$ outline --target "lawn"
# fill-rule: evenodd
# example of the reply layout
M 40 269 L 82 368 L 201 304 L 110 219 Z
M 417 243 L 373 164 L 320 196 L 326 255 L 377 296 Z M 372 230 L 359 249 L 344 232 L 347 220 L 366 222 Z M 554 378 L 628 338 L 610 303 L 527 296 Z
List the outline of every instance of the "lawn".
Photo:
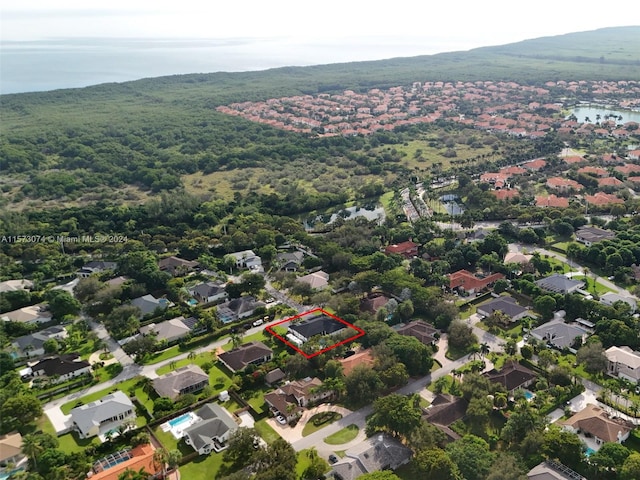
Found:
M 64 451 L 65 453 L 70 454 L 82 451 L 90 445 L 96 446 L 101 444 L 100 440 L 96 437 L 85 439 L 79 439 L 77 432 L 71 432 L 58 437 L 59 446 L 60 450 Z
M 307 422 L 304 427 L 302 433 L 302 437 L 307 436 L 321 429 L 342 418 L 342 415 L 336 412 L 322 412 L 312 416 Z
M 250 335 L 244 336 L 241 337 L 242 343 L 247 343 L 253 341 L 262 341 L 266 340 L 264 334 L 260 331 Z M 222 347 L 225 351 L 231 350 L 233 346 L 233 344 L 230 339 L 229 342 Z
M 351 441 L 356 438 L 359 432 L 359 428 L 356 424 L 352 424 L 325 438 L 324 442 L 330 445 L 341 445 Z
M 256 422 L 254 426 L 256 430 L 257 430 L 261 437 L 265 442 L 269 444 L 282 437 L 269 425 L 266 423 L 266 418 Z
M 590 276 L 586 279 L 584 275 L 575 275 L 571 277 L 574 279 L 584 281 L 589 284 L 587 289 L 585 286 L 585 289 L 593 293 L 594 291 L 594 278 Z M 612 292 L 613 290 L 596 281 L 595 284 L 595 292 L 598 296 L 608 292 Z
M 150 364 L 158 363 L 162 361 L 167 360 L 174 357 L 186 352 L 180 351 L 179 345 L 176 345 L 161 351 L 156 352 L 148 357 L 142 363 L 147 365 Z
M 240 396 L 251 405 L 251 406 L 256 412 L 261 414 L 268 410 L 268 408 L 264 400 L 264 395 L 272 390 L 272 388 L 265 386 L 263 386 L 257 390 L 251 390 L 240 392 Z
M 464 356 L 469 352 L 465 350 L 454 347 L 452 347 L 448 346 L 447 350 L 445 355 L 447 359 L 452 360 L 456 360 Z
M 179 467 L 181 478 L 186 479 L 214 479 L 224 464 L 222 457 L 223 453 L 215 453 L 215 452 L 208 455 L 200 455 L 193 461 L 185 464 Z
M 194 450 L 183 441 L 177 440 L 170 431 L 164 432 L 160 426 L 158 426 L 153 429 L 153 432 L 156 437 L 168 451 L 175 449 L 177 449 L 181 452 L 183 456 L 192 453 Z

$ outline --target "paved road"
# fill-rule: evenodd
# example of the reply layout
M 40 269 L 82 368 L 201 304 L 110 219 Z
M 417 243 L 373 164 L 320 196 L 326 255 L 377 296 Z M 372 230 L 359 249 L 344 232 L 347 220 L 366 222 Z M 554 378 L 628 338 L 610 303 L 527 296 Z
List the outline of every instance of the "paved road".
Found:
M 366 424 L 366 418 L 372 411 L 372 406 L 368 405 L 317 431 L 303 438 L 292 443 L 295 450 L 298 451 L 312 447 L 316 447 L 320 455 L 327 457 L 336 450 L 342 450 L 344 446 L 340 445 L 331 446 L 324 443 L 323 439 L 349 425 L 353 424 L 357 425 L 360 429 L 364 429 Z M 470 361 L 469 354 L 463 357 L 450 363 L 445 367 L 441 368 L 426 376 L 413 381 L 395 392 L 406 395 L 418 393 L 429 385 L 433 381 L 448 374 L 455 369 L 459 368 Z

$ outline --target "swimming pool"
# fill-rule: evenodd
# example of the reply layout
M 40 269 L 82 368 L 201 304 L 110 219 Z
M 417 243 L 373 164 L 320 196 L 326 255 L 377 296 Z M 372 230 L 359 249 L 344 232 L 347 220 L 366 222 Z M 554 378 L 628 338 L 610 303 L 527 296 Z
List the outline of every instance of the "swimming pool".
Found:
M 168 422 L 172 429 L 184 423 L 188 422 L 192 420 L 192 414 L 193 413 L 189 412 L 173 419 Z
M 585 455 L 588 457 L 597 452 L 595 450 L 589 447 L 588 447 L 585 452 Z
M 530 391 L 526 390 L 525 389 L 524 394 L 525 398 L 529 401 L 533 399 L 535 396 L 535 394 Z

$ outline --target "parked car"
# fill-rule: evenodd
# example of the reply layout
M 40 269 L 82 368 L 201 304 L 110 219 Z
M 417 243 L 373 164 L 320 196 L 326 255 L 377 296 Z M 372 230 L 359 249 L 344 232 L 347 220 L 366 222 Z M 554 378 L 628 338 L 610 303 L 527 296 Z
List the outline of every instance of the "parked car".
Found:
M 263 324 L 264 322 L 264 320 L 263 319 L 259 319 L 253 322 L 253 324 L 254 327 L 257 327 Z
M 286 419 L 285 417 L 281 415 L 277 415 L 276 417 L 276 421 L 282 425 L 286 425 L 287 423 Z
M 330 454 L 328 458 L 330 463 L 333 464 L 338 462 L 338 457 L 336 455 L 332 454 Z

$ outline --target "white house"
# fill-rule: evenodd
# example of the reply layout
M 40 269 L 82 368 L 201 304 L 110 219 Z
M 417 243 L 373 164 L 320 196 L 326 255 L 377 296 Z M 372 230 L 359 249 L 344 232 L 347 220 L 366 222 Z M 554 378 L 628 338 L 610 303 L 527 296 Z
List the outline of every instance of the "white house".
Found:
M 135 411 L 135 407 L 127 395 L 120 391 L 116 391 L 103 397 L 99 400 L 72 409 L 70 413 L 73 427 L 78 431 L 80 438 L 87 438 L 105 434 L 111 431 L 117 430 L 119 426 L 130 420 L 135 421 L 136 416 Z
M 235 258 L 237 268 L 246 268 L 254 272 L 263 272 L 262 262 L 261 257 L 257 256 L 252 250 L 247 250 L 243 251 L 231 253 L 229 255 Z
M 636 383 L 640 380 L 640 353 L 633 351 L 629 346 L 616 347 L 618 346 L 613 346 L 608 349 L 605 352 L 608 362 L 607 369 L 607 373 L 612 376 L 626 379 L 627 380 Z

